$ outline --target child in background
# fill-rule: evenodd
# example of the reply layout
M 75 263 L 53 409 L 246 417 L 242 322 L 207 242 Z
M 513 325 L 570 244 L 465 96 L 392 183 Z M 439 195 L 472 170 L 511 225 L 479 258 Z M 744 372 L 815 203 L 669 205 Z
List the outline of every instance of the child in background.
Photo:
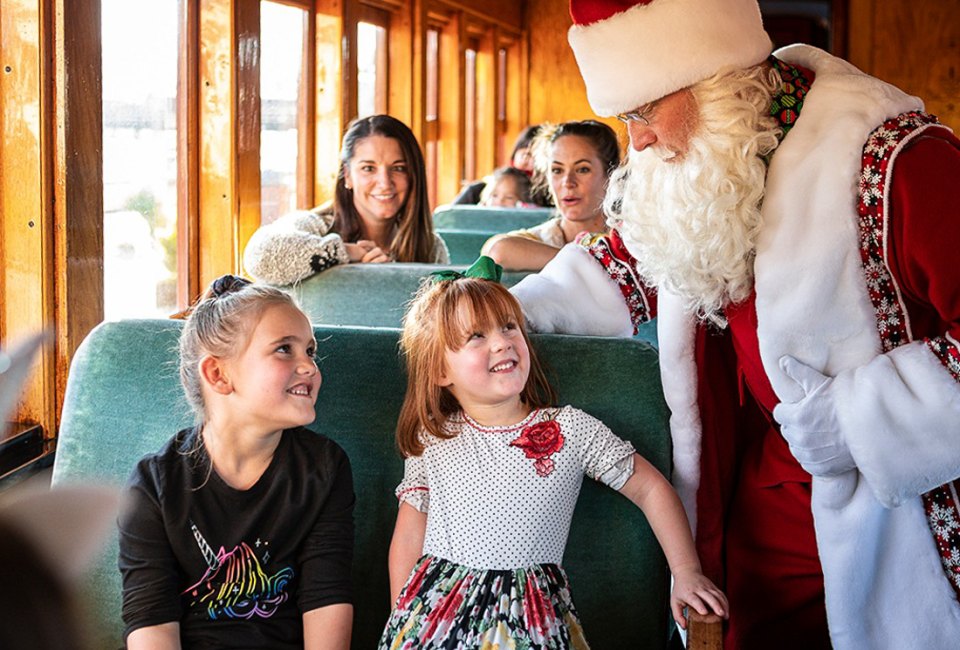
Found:
M 187 398 L 197 415 L 198 424 L 176 434 L 160 451 L 141 459 L 128 484 L 130 505 L 120 517 L 120 568 L 123 580 L 123 616 L 127 648 L 268 648 L 348 649 L 352 626 L 351 577 L 354 496 L 349 459 L 335 442 L 302 427 L 312 422 L 321 377 L 315 362 L 316 343 L 309 320 L 286 293 L 232 276 L 219 278 L 192 310 L 180 337 L 180 376 Z
M 556 407 L 552 391 L 528 340 L 519 303 L 499 282 L 500 267 L 483 257 L 462 276 L 453 271 L 437 272 L 438 281 L 421 289 L 405 317 L 400 343 L 408 371 L 408 386 L 397 429 L 397 442 L 406 459 L 404 477 L 396 492 L 400 503 L 389 559 L 391 594 L 395 604 L 379 648 L 445 649 L 495 647 L 586 648 L 561 560 L 584 473 L 619 491 L 642 509 L 664 550 L 674 579 L 671 609 L 677 624 L 686 628 L 683 607 L 726 616 L 727 602 L 724 594 L 703 575 L 683 508 L 669 481 L 598 420 L 571 406 Z
M 531 201 L 531 179 L 522 171 L 512 167 L 502 167 L 495 170 L 487 180 L 481 195 L 479 205 L 490 207 L 504 207 L 508 208 L 525 207 L 536 207 Z

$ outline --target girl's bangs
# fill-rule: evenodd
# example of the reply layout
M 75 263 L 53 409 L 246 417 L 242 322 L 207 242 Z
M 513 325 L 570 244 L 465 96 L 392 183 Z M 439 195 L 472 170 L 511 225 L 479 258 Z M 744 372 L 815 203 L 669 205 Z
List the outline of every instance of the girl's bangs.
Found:
M 442 311 L 443 315 L 439 333 L 445 347 L 456 350 L 462 347 L 469 334 L 475 331 L 484 331 L 496 327 L 500 327 L 512 322 L 523 328 L 524 322 L 522 312 L 516 299 L 501 285 L 489 282 L 479 281 L 468 282 L 458 281 L 447 291 Z

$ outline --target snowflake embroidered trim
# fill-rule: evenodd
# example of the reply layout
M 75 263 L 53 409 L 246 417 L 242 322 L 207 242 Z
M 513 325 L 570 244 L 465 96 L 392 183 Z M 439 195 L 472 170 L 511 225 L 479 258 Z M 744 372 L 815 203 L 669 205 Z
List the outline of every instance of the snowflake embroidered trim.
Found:
M 943 337 L 937 337 L 924 340 L 929 349 L 933 352 L 956 381 L 960 382 L 960 349 L 954 340 Z
M 953 482 L 939 487 L 923 495 L 924 506 L 930 529 L 933 534 L 945 573 L 956 593 L 960 596 L 960 511 L 957 506 L 957 483 Z
M 937 117 L 921 112 L 908 112 L 886 121 L 871 133 L 863 149 L 858 202 L 861 259 L 867 288 L 876 313 L 878 333 L 885 353 L 911 341 L 908 316 L 897 286 L 887 264 L 888 196 L 890 171 L 896 155 L 908 141 L 927 128 L 939 124 Z M 921 495 L 931 532 L 935 540 L 945 574 L 956 594 L 960 598 L 960 515 L 955 482 L 945 484 Z M 924 341 L 956 380 L 960 381 L 960 351 L 955 344 L 942 336 Z
M 592 235 L 584 233 L 575 240 L 576 244 L 582 247 L 598 261 L 611 279 L 615 282 L 623 297 L 629 311 L 634 335 L 638 333 L 640 325 L 647 322 L 651 319 L 651 309 L 646 295 L 643 290 L 643 284 L 635 271 L 635 259 L 627 253 L 625 258 L 619 257 L 613 248 L 609 235 Z
M 896 154 L 906 142 L 928 126 L 939 124 L 936 117 L 920 112 L 908 112 L 886 121 L 871 133 L 863 149 L 857 208 L 859 223 L 861 259 L 868 291 L 876 313 L 878 331 L 884 351 L 887 352 L 910 340 L 908 318 L 886 260 L 888 171 Z

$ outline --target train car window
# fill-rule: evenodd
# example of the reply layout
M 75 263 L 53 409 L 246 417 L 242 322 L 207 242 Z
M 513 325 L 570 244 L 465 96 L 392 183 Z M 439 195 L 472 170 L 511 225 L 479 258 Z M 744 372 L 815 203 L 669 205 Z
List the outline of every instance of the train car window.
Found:
M 261 4 L 261 53 L 260 84 L 261 126 L 260 137 L 261 223 L 269 223 L 281 215 L 297 207 L 298 183 L 300 176 L 297 169 L 300 138 L 298 117 L 302 109 L 304 99 L 301 95 L 306 33 L 307 12 L 300 8 L 265 0 Z
M 358 117 L 387 113 L 388 50 L 387 29 L 381 25 L 360 21 L 357 26 L 357 51 Z
M 177 256 L 177 136 L 178 0 L 158 0 L 148 3 L 131 3 L 127 0 L 102 0 L 103 120 L 103 193 L 104 227 L 103 276 L 104 318 L 109 320 L 131 317 L 164 317 L 176 310 Z M 134 24 L 150 25 L 149 30 L 131 29 Z
M 430 203 L 433 207 L 437 205 L 437 184 L 439 113 L 439 30 L 435 28 L 426 30 L 425 67 L 425 100 L 424 105 L 425 120 L 422 142 L 424 149 Z
M 498 122 L 505 122 L 507 118 L 507 87 L 506 83 L 508 54 L 506 48 L 500 47 L 497 52 L 497 118 Z
M 464 162 L 461 182 L 466 183 L 470 182 L 476 178 L 477 172 L 476 157 L 478 120 L 477 71 L 477 53 L 478 47 L 476 43 L 472 43 L 465 51 L 464 98 Z

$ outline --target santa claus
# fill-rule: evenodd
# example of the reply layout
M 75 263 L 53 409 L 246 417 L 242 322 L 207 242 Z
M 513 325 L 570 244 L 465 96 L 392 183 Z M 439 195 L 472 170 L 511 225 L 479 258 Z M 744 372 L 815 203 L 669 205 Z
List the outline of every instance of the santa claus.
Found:
M 513 288 L 536 331 L 630 336 L 642 322 L 657 317 L 663 390 L 671 412 L 675 483 L 685 501 L 707 574 L 728 590 L 731 612 L 726 639 L 729 648 L 949 648 L 960 644 L 960 510 L 955 482 L 960 473 L 960 279 L 955 260 L 960 243 L 960 209 L 953 190 L 960 177 L 960 140 L 923 110 L 923 102 L 814 47 L 795 45 L 773 52 L 755 0 L 572 0 L 570 39 L 595 112 L 625 121 L 630 140 L 629 160 L 611 179 L 606 205 L 613 232 L 569 245 L 540 273 Z

